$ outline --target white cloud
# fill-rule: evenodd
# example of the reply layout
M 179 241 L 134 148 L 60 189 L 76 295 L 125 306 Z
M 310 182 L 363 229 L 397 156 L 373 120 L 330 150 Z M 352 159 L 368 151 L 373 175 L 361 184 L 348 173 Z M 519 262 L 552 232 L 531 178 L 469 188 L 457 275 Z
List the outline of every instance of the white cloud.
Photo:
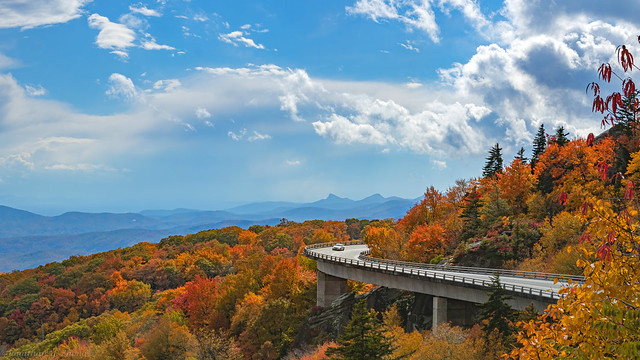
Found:
M 407 43 L 400 43 L 400 45 L 404 48 L 408 50 L 417 52 L 418 54 L 420 51 L 420 49 L 416 47 L 415 47 L 409 42 L 405 42 Z
M 406 87 L 410 89 L 415 89 L 419 88 L 423 86 L 423 84 L 418 82 L 412 81 L 404 84 L 405 86 Z
M 393 140 L 371 124 L 357 123 L 337 114 L 332 114 L 327 121 L 317 121 L 313 123 L 314 129 L 319 135 L 328 137 L 338 143 L 366 143 L 378 145 L 384 145 Z
M 434 159 L 432 162 L 434 165 L 440 169 L 444 169 L 447 168 L 447 164 L 446 161 L 443 161 Z
M 4 128 L 0 135 L 0 167 L 4 180 L 9 182 L 22 177 L 25 173 L 52 170 L 97 171 L 118 168 L 110 165 L 119 156 L 128 156 L 143 149 L 152 150 L 157 146 L 145 139 L 140 134 L 163 127 L 148 114 L 138 111 L 135 115 L 127 114 L 119 114 L 108 116 L 98 116 L 83 114 L 60 102 L 29 96 L 24 88 L 10 75 L 0 75 L 0 106 L 2 114 L 0 118 L 0 127 Z
M 271 136 L 267 134 L 261 134 L 254 130 L 253 135 L 248 138 L 248 141 L 252 142 L 254 141 L 271 139 Z
M 195 114 L 198 119 L 204 119 L 209 118 L 212 116 L 206 108 L 202 107 L 198 107 L 195 111 Z
M 134 46 L 134 42 L 136 38 L 135 32 L 126 26 L 122 24 L 112 22 L 106 17 L 94 13 L 88 17 L 89 26 L 99 30 L 99 33 L 96 39 L 96 43 L 100 48 L 107 49 L 116 50 L 121 52 L 125 52 L 127 48 Z
M 228 136 L 232 138 L 235 141 L 240 141 L 246 134 L 247 130 L 244 128 L 238 132 L 228 131 Z
M 175 90 L 181 86 L 181 82 L 177 79 L 167 79 L 165 80 L 160 80 L 156 81 L 153 85 L 153 88 L 157 90 L 163 90 L 166 92 L 170 92 Z
M 41 86 L 43 85 L 39 85 L 36 87 L 31 86 L 26 84 L 25 89 L 29 95 L 34 96 L 42 96 L 46 94 L 47 93 L 46 89 Z
M 146 33 L 139 29 L 139 32 L 145 37 L 137 45 L 138 34 L 131 28 L 144 28 L 146 22 L 130 14 L 123 15 L 120 19 L 121 23 L 112 22 L 106 17 L 95 13 L 88 17 L 88 23 L 91 28 L 98 29 L 99 32 L 95 42 L 100 48 L 113 50 L 109 53 L 119 56 L 122 60 L 127 60 L 129 56 L 128 49 L 132 47 L 138 47 L 147 50 L 175 50 L 175 48 L 168 45 L 164 45 L 158 44 L 150 34 Z
M 416 30 L 424 32 L 428 35 L 433 42 L 438 43 L 440 40 L 440 28 L 436 21 L 436 16 L 432 5 L 436 1 L 422 0 L 407 0 L 403 1 L 387 0 L 358 0 L 354 5 L 346 7 L 347 13 L 353 15 L 363 15 L 370 18 L 375 22 L 388 21 L 397 21 L 403 23 L 411 31 Z M 440 0 L 438 3 L 440 12 L 448 14 L 452 8 L 462 13 L 466 20 L 470 22 L 476 30 L 482 33 L 491 31 L 491 24 L 482 13 L 476 0 Z
M 208 16 L 204 13 L 199 13 L 195 15 L 194 14 L 193 19 L 194 21 L 203 22 L 205 22 L 209 20 Z
M 151 38 L 149 40 L 145 40 L 141 42 L 141 47 L 146 50 L 175 50 L 175 48 L 168 45 L 164 45 L 158 44 L 156 43 L 155 39 Z
M 129 56 L 127 52 L 125 51 L 117 50 L 113 50 L 115 51 L 111 51 L 110 53 L 115 55 L 119 57 L 120 59 L 124 61 L 128 60 Z
M 299 160 L 287 160 L 285 161 L 286 165 L 291 166 L 297 166 L 301 165 L 301 161 Z
M 109 81 L 110 85 L 105 94 L 116 97 L 122 97 L 128 100 L 133 100 L 139 97 L 139 93 L 131 79 L 121 74 L 117 73 L 110 74 Z
M 8 28 L 19 27 L 26 29 L 46 25 L 61 23 L 65 23 L 82 15 L 82 7 L 92 1 L 90 0 L 31 0 L 27 1 L 21 0 L 9 0 L 0 2 L 0 28 Z
M 162 15 L 161 13 L 156 10 L 147 8 L 146 6 L 140 4 L 140 5 L 136 6 L 132 5 L 129 6 L 129 10 L 135 13 L 137 13 L 141 14 L 145 16 L 154 17 L 161 17 Z
M 439 42 L 439 28 L 436 22 L 434 13 L 429 2 L 425 1 L 417 1 L 411 0 L 399 2 L 392 0 L 358 0 L 354 6 L 345 8 L 348 14 L 363 15 L 370 17 L 373 21 L 380 22 L 380 20 L 394 20 L 402 22 L 410 29 L 415 29 L 423 31 L 427 33 L 433 42 Z
M 19 62 L 1 53 L 0 54 L 0 70 L 7 69 L 16 66 Z
M 252 39 L 245 37 L 245 34 L 241 31 L 234 31 L 227 34 L 220 34 L 218 38 L 222 41 L 237 46 L 240 44 L 244 45 L 245 47 L 249 47 L 259 49 L 266 49 L 262 44 L 256 44 Z
M 248 30 L 252 27 L 251 26 L 250 24 L 245 24 L 240 27 L 240 28 L 244 30 Z

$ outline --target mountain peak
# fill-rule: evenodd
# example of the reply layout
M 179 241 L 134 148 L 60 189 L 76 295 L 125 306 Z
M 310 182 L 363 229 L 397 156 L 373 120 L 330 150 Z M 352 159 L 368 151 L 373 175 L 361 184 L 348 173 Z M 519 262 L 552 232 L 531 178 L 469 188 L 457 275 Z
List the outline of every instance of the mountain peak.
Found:
M 362 199 L 365 200 L 381 200 L 385 199 L 381 194 L 377 193 Z
M 327 196 L 326 200 L 333 200 L 344 199 L 340 197 L 332 193 L 331 193 Z

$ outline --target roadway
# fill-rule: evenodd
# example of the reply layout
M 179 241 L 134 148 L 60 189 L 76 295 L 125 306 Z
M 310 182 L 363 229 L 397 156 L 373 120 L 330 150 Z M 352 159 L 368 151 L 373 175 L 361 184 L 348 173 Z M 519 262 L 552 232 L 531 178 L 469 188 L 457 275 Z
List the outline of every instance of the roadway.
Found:
M 477 286 L 488 287 L 492 282 L 493 270 L 477 268 L 480 273 L 474 273 L 472 268 L 464 268 L 464 271 L 430 269 L 420 268 L 422 264 L 408 265 L 389 264 L 385 261 L 368 260 L 360 258 L 360 254 L 369 248 L 365 245 L 346 245 L 344 251 L 335 251 L 328 247 L 307 249 L 310 256 L 332 263 L 347 263 L 352 266 L 390 271 L 394 272 L 401 276 L 423 277 L 427 280 L 432 279 L 441 279 L 449 282 L 458 283 L 462 286 L 472 285 Z M 511 276 L 507 272 L 500 275 L 500 282 L 509 293 L 534 294 L 550 300 L 559 299 L 558 290 L 569 285 L 567 279 L 556 282 L 551 278 L 546 279 L 533 277 L 542 277 L 543 273 L 526 273 L 522 272 L 523 276 Z

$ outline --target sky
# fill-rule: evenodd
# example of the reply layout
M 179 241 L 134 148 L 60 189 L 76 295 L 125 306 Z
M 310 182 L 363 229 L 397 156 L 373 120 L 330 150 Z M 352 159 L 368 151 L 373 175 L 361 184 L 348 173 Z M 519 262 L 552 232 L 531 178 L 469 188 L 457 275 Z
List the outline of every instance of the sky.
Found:
M 586 84 L 597 80 L 597 67 L 604 62 L 614 63 L 616 45 L 625 44 L 638 54 L 640 1 L 616 1 L 615 6 L 596 0 L 517 0 L 495 1 L 473 0 L 228 1 L 170 0 L 127 1 L 119 0 L 0 0 L 0 204 L 50 215 L 66 211 L 119 212 L 175 208 L 220 209 L 244 202 L 280 200 L 306 202 L 325 198 L 329 193 L 358 200 L 373 194 L 417 198 L 431 185 L 443 191 L 457 180 L 480 176 L 489 148 L 499 142 L 507 165 L 522 146 L 530 157 L 532 139 L 541 123 L 550 132 L 563 125 L 573 138 L 601 132 L 599 115 L 591 113 L 591 98 L 585 92 Z

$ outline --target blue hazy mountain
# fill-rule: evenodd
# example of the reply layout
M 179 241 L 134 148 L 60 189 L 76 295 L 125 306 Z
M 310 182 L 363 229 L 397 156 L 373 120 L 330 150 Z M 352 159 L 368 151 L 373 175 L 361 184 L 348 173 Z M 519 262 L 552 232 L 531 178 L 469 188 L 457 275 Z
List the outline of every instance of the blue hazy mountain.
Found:
M 229 226 L 238 226 L 246 228 L 254 224 L 275 225 L 283 218 L 298 222 L 315 219 L 326 220 L 342 220 L 350 218 L 367 219 L 401 218 L 419 199 L 386 198 L 378 194 L 359 200 L 353 200 L 330 194 L 327 198 L 309 203 L 281 202 L 276 201 L 251 203 L 223 210 L 216 211 L 188 209 L 160 210 L 145 210 L 138 213 L 95 213 L 69 212 L 56 216 L 45 216 L 0 205 L 0 272 L 29 268 L 50 262 L 63 260 L 73 255 L 84 255 L 129 246 L 143 241 L 156 242 L 169 235 L 196 233 L 198 231 Z

